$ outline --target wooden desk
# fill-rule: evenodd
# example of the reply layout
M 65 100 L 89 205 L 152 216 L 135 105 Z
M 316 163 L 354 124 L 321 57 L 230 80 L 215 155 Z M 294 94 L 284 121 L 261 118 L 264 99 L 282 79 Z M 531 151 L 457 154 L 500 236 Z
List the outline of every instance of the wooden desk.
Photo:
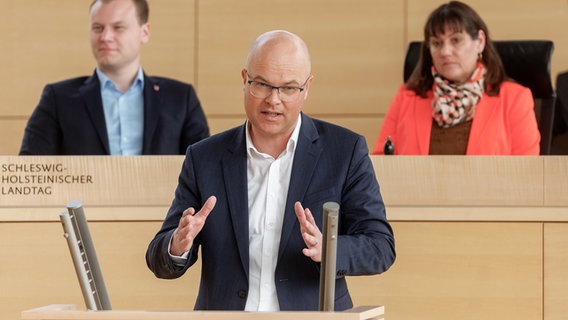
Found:
M 352 277 L 348 279 L 355 305 L 385 305 L 387 319 L 562 319 L 568 312 L 568 249 L 568 157 L 469 157 L 433 156 L 429 157 L 372 157 L 396 240 L 397 260 L 391 269 L 382 275 L 367 277 Z M 83 302 L 59 221 L 58 214 L 69 200 L 82 199 L 114 308 L 121 310 L 187 310 L 193 307 L 198 284 L 199 266 L 176 281 L 157 280 L 145 267 L 144 254 L 148 243 L 158 229 L 172 199 L 183 157 L 178 156 L 122 157 L 11 157 L 0 157 L 3 181 L 30 174 L 31 164 L 51 164 L 59 167 L 57 175 L 90 175 L 93 183 L 51 183 L 51 194 L 5 195 L 0 196 L 0 319 L 17 319 L 21 311 L 55 303 L 69 303 L 82 306 Z M 25 187 L 25 183 L 2 183 L 1 187 Z M 28 168 L 20 167 L 16 173 L 13 164 L 28 164 Z

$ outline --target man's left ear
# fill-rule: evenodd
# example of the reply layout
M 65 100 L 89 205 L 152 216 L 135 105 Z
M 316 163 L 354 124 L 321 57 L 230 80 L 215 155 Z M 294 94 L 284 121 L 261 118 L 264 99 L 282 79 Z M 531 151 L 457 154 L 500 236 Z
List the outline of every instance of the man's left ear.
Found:
M 151 33 L 150 30 L 150 23 L 148 22 L 142 26 L 142 43 L 146 44 L 147 43 L 149 42 Z
M 306 81 L 305 89 L 304 100 L 306 100 L 308 96 L 309 90 L 310 87 L 314 77 L 315 76 L 311 75 L 310 76 L 307 82 Z

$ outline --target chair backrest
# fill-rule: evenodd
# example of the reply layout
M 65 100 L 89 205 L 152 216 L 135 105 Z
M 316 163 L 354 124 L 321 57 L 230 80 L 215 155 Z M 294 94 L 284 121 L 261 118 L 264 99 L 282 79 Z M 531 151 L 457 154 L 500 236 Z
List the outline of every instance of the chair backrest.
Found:
M 540 148 L 540 153 L 543 155 L 549 154 L 551 145 L 555 100 L 556 96 L 552 84 L 550 69 L 551 58 L 554 48 L 553 42 L 548 40 L 511 40 L 507 41 L 492 41 L 501 58 L 507 75 L 522 85 L 530 89 L 535 100 L 535 112 L 541 137 Z M 405 83 L 407 81 L 414 69 L 419 59 L 422 42 L 414 41 L 409 43 L 407 50 L 404 66 L 403 78 Z
M 565 71 L 558 74 L 556 80 L 556 92 L 557 96 L 555 106 L 555 111 L 553 124 L 552 137 L 551 154 L 558 155 L 568 155 L 568 71 Z

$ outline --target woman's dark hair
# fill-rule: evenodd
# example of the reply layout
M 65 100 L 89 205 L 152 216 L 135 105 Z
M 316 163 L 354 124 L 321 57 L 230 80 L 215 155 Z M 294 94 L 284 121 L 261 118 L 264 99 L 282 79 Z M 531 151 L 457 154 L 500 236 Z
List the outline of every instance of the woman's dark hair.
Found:
M 432 89 L 433 83 L 433 78 L 431 72 L 431 68 L 433 63 L 429 45 L 429 41 L 432 36 L 440 35 L 445 33 L 446 29 L 456 32 L 465 32 L 471 36 L 474 40 L 478 38 L 479 30 L 484 31 L 486 38 L 486 43 L 482 55 L 482 60 L 488 70 L 485 76 L 484 89 L 487 94 L 491 96 L 495 96 L 499 93 L 500 85 L 506 78 L 506 76 L 502 62 L 491 40 L 487 26 L 478 14 L 469 6 L 459 1 L 452 1 L 443 4 L 431 13 L 424 27 L 424 40 L 422 43 L 420 56 L 417 64 L 406 84 L 408 89 L 412 90 L 417 94 L 426 98 L 426 93 Z

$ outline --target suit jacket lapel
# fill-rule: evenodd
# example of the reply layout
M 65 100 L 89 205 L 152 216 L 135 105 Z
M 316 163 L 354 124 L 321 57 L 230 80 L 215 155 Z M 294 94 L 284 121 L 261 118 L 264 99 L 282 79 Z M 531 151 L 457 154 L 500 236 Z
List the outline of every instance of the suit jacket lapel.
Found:
M 223 157 L 222 162 L 222 167 L 225 184 L 225 189 L 228 201 L 228 209 L 230 213 L 234 233 L 244 269 L 248 278 L 249 266 L 249 230 L 248 221 L 249 217 L 248 208 L 247 164 L 245 132 L 244 124 L 241 129 L 237 130 L 233 140 L 230 142 L 228 150 Z
M 79 92 L 87 108 L 88 113 L 102 145 L 107 154 L 110 154 L 110 150 L 107 131 L 106 127 L 106 123 L 100 90 L 100 84 L 96 73 L 95 73 L 86 80 L 83 86 L 79 88 Z
M 160 111 L 160 103 L 161 95 L 159 94 L 160 90 L 160 86 L 159 82 L 149 77 L 144 74 L 144 112 L 143 147 L 142 154 L 151 154 L 155 146 L 152 145 L 153 137 L 158 123 Z
M 317 143 L 319 135 L 312 119 L 302 114 L 302 123 L 295 152 L 293 165 L 286 203 L 280 244 L 279 249 L 279 259 L 291 236 L 292 231 L 298 222 L 294 209 L 294 203 L 297 201 L 302 201 L 306 193 L 308 185 L 311 180 L 318 162 L 319 157 L 323 149 L 321 145 Z

